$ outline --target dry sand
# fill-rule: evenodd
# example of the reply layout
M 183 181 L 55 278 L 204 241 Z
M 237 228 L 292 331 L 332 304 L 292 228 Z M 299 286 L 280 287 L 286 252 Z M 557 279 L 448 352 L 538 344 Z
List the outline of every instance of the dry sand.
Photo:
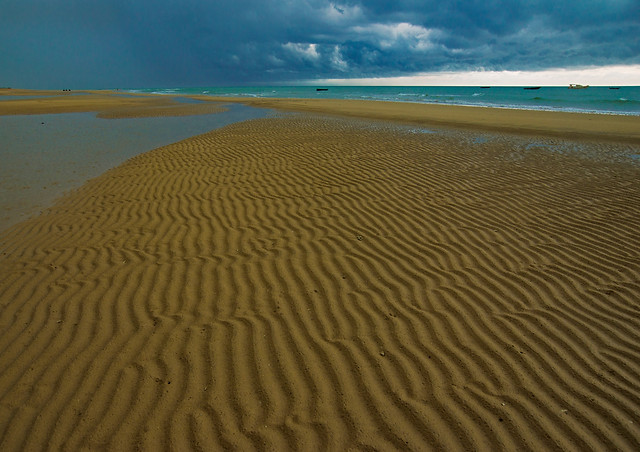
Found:
M 59 201 L 51 210 L 0 234 L 0 450 L 344 450 L 640 450 L 640 166 L 624 160 L 634 146 L 582 142 L 575 145 L 561 140 L 450 131 L 431 133 L 379 123 L 301 115 L 286 116 L 237 124 L 135 157 Z
M 163 116 L 183 116 L 216 113 L 225 110 L 220 103 L 204 98 L 201 103 L 182 103 L 174 100 L 173 96 L 156 96 L 140 94 L 123 94 L 107 91 L 62 92 L 58 91 L 0 90 L 0 95 L 7 95 L 9 99 L 0 101 L 0 115 L 69 113 L 82 112 L 99 112 L 98 116 L 104 118 L 125 118 Z M 41 97 L 12 99 L 11 96 L 43 96 Z

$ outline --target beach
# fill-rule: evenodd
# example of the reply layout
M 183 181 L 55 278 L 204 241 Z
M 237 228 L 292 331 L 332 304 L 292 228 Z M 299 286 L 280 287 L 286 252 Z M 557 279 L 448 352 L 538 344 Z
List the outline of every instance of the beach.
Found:
M 132 157 L 62 197 L 41 214 L 0 232 L 0 450 L 533 450 L 640 450 L 640 183 L 640 117 L 335 100 L 214 99 L 281 111 L 270 117 L 240 122 Z M 94 111 L 106 117 L 164 114 L 199 114 L 221 108 L 219 103 L 179 104 L 158 96 L 127 97 L 106 93 L 0 102 L 0 114 L 32 114 Z

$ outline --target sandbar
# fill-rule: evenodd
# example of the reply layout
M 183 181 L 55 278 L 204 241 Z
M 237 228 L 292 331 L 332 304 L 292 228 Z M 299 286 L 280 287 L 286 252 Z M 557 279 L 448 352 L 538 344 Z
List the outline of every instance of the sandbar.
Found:
M 422 125 L 437 125 L 533 135 L 558 136 L 558 137 L 640 143 L 640 116 L 628 115 L 613 115 L 513 109 L 403 102 L 389 102 L 361 100 L 319 99 L 287 99 L 192 96 L 201 99 L 205 99 L 232 102 L 242 102 L 256 107 L 277 108 L 282 110 L 328 114 L 369 119 L 375 119 Z

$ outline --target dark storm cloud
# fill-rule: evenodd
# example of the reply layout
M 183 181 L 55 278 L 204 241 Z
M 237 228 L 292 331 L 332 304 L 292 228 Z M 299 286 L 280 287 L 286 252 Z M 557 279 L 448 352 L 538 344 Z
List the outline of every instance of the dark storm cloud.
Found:
M 251 0 L 219 1 L 191 0 L 86 1 L 72 0 L 10 0 L 4 2 L 0 19 L 0 85 L 33 86 L 55 85 L 114 86 L 173 86 L 291 81 L 303 79 L 409 75 L 416 72 L 448 70 L 526 70 L 573 66 L 640 63 L 640 0 L 584 0 L 580 3 L 543 0 L 533 1 L 447 1 L 401 0 L 397 1 Z

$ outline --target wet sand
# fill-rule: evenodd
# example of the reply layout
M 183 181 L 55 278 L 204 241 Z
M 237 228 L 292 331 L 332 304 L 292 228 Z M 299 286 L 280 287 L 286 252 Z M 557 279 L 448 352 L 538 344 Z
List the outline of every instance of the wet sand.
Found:
M 62 449 L 67 450 L 352 450 L 639 450 L 640 444 L 640 166 L 632 160 L 638 146 L 580 129 L 581 141 L 559 139 L 557 128 L 544 138 L 525 135 L 489 132 L 397 125 L 386 122 L 298 114 L 238 123 L 136 156 L 64 197 L 51 209 L 0 234 L 0 450 Z
M 0 231 L 41 212 L 67 191 L 80 187 L 86 181 L 140 153 L 227 125 L 234 122 L 266 116 L 269 112 L 263 109 L 256 109 L 237 104 L 225 106 L 222 112 L 185 116 L 152 115 L 111 119 L 96 118 L 96 112 L 16 115 L 0 115 Z
M 613 141 L 640 144 L 640 116 L 628 116 L 523 110 L 399 102 L 383 102 L 359 100 L 318 99 L 227 98 L 226 97 L 192 96 L 199 99 L 240 102 L 259 107 L 284 109 L 289 111 L 310 112 L 368 119 L 376 119 L 427 126 L 437 125 L 475 130 L 489 130 L 499 132 L 552 136 L 563 138 L 593 139 L 599 141 Z
M 163 116 L 185 116 L 215 113 L 224 111 L 224 107 L 221 103 L 206 99 L 196 104 L 186 104 L 175 100 L 173 96 L 155 96 L 140 94 L 135 95 L 108 91 L 87 91 L 71 92 L 49 91 L 11 90 L 0 90 L 0 94 L 7 98 L 0 103 L 0 115 L 51 114 L 60 113 L 99 112 L 98 116 L 104 118 L 129 118 Z M 22 96 L 41 96 L 43 97 L 22 98 Z

